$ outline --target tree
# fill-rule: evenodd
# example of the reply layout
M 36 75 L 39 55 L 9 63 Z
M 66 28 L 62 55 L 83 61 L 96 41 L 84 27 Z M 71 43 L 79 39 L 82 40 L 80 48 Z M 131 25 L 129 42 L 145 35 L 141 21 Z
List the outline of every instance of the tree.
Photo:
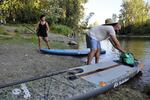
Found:
M 79 27 L 78 26 L 79 22 L 82 17 L 83 17 L 84 13 L 84 11 L 83 4 L 87 2 L 87 0 L 59 0 L 60 8 L 62 8 L 64 10 L 63 13 L 64 14 L 63 18 L 60 19 L 60 21 L 64 24 L 73 28 Z
M 123 0 L 122 9 L 119 11 L 121 12 L 120 17 L 121 19 L 119 20 L 123 20 L 122 23 L 123 21 L 126 26 L 129 25 L 139 25 L 144 23 L 149 17 L 149 10 L 150 8 L 147 2 L 146 4 L 144 0 Z
M 14 20 L 15 21 L 16 16 L 15 12 L 16 14 L 17 10 L 18 9 L 22 6 L 19 0 L 5 0 L 0 3 L 1 13 L 1 17 L 5 19 L 8 18 L 8 19 L 13 21 Z
M 73 29 L 76 30 L 79 28 L 79 22 L 82 17 L 83 17 L 84 13 L 84 9 L 83 4 L 87 2 L 87 0 L 5 0 L 1 2 L 0 3 L 0 14 L 1 12 L 0 18 L 4 18 L 9 22 L 15 21 L 15 23 L 37 23 L 38 19 L 39 21 L 39 17 L 41 14 L 45 14 L 47 16 L 47 20 L 49 23 L 50 24 L 60 24 L 68 26 Z
M 99 23 L 97 19 L 95 22 L 89 25 L 89 28 L 91 28 L 99 25 Z
M 112 21 L 115 22 L 116 22 L 118 17 L 117 14 L 113 14 L 112 17 Z

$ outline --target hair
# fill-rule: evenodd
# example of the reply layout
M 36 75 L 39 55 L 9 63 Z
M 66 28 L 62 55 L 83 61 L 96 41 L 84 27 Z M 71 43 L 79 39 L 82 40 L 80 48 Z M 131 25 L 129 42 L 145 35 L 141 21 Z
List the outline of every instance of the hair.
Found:
M 45 18 L 45 15 L 41 15 L 40 18 L 41 20 L 44 16 Z

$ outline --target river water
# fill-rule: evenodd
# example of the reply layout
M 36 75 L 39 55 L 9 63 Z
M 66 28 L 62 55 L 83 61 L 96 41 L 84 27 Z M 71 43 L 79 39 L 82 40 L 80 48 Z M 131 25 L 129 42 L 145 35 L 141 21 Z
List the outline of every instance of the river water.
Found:
M 146 39 L 130 39 L 124 38 L 126 39 L 119 39 L 120 42 L 122 47 L 127 51 L 129 51 L 133 53 L 136 59 L 137 59 L 142 63 L 144 64 L 144 68 L 143 73 L 140 77 L 137 77 L 139 78 L 130 82 L 131 84 L 137 87 L 141 86 L 139 87 L 142 87 L 139 89 L 142 89 L 143 84 L 150 84 L 150 40 Z M 106 40 L 101 42 L 101 48 L 105 49 L 106 50 L 106 54 L 105 55 L 101 55 L 100 60 L 100 62 L 111 60 L 115 60 L 119 58 L 119 54 L 118 50 L 116 50 L 108 40 Z M 80 41 L 79 45 L 79 49 L 81 49 L 86 48 L 86 44 L 85 39 L 82 39 L 82 41 Z M 87 58 L 86 57 L 81 60 L 85 62 L 86 62 Z M 94 57 L 92 62 L 93 64 L 94 62 Z

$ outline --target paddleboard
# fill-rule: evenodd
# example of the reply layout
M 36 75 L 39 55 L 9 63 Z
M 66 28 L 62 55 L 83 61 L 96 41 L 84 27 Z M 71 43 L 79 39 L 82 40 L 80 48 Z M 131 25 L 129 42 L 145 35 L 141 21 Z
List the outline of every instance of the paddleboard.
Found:
M 28 81 L 17 82 L 14 84 L 1 85 L 0 88 L 0 99 L 7 100 L 27 100 L 25 99 L 32 100 L 85 100 L 97 95 L 99 95 L 109 90 L 110 89 L 115 88 L 126 82 L 139 73 L 140 69 L 139 65 L 137 62 L 136 66 L 132 67 L 125 65 L 119 63 L 115 61 L 105 61 L 107 62 L 102 62 L 98 64 L 88 65 L 78 67 L 69 69 L 64 71 L 60 71 L 59 73 L 54 73 L 50 75 L 46 75 L 45 77 L 37 78 L 33 78 Z M 75 79 L 70 77 L 75 76 Z
M 63 55 L 72 55 L 76 56 L 77 54 L 77 56 L 82 55 L 88 55 L 88 54 L 90 51 L 90 49 L 79 50 L 77 49 L 52 49 L 42 48 L 40 51 L 43 53 L 50 54 Z M 101 54 L 105 54 L 106 52 L 106 51 L 102 49 L 101 52 Z

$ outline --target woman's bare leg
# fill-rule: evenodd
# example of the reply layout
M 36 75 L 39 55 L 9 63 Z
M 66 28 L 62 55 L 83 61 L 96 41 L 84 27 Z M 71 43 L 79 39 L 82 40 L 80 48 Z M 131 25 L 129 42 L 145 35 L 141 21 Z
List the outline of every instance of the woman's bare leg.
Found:
M 45 37 L 44 40 L 48 48 L 49 50 L 50 48 L 48 41 L 48 37 Z
M 41 45 L 42 37 L 38 36 L 38 41 L 39 51 L 41 49 Z

